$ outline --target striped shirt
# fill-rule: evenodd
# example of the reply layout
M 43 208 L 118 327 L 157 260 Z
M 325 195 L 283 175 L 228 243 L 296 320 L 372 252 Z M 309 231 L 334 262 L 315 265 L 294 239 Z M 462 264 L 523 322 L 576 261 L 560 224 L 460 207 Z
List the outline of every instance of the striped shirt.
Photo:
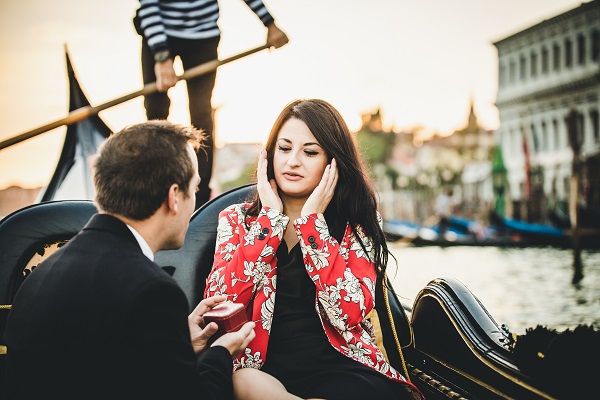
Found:
M 160 51 L 168 49 L 167 36 L 192 40 L 218 37 L 221 33 L 217 23 L 219 16 L 218 0 L 140 0 L 140 6 L 136 13 L 137 22 L 149 46 L 154 54 Z M 261 0 L 243 0 L 260 19 L 265 26 L 275 21 Z

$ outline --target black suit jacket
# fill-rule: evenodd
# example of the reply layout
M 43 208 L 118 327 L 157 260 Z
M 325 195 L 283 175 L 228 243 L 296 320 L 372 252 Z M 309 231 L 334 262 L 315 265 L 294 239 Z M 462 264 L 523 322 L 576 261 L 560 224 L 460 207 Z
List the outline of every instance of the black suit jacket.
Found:
M 232 396 L 232 358 L 224 347 L 213 347 L 204 351 L 198 361 L 192 349 L 187 321 L 189 311 L 186 296 L 176 282 L 157 265 L 144 256 L 134 236 L 124 223 L 108 214 L 96 214 L 72 240 L 42 263 L 26 278 L 15 297 L 6 327 L 5 339 L 8 346 L 7 365 L 9 388 L 12 398 L 63 398 L 141 399 L 150 398 L 173 399 L 225 399 Z

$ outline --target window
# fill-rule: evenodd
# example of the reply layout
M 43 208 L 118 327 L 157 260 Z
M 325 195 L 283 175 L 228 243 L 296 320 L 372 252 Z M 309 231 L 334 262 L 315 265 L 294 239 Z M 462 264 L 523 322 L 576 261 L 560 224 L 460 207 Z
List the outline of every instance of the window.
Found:
M 552 122 L 553 128 L 554 143 L 554 147 L 555 149 L 559 149 L 563 146 L 562 145 L 560 141 L 560 137 L 558 121 L 555 118 Z
M 541 145 L 542 149 L 540 150 L 550 150 L 550 146 L 547 129 L 546 124 L 547 123 L 543 122 L 541 124 Z
M 568 142 L 568 146 L 576 153 L 580 153 L 582 148 L 583 148 L 585 135 L 584 132 L 584 114 L 575 110 L 571 110 L 564 118 L 564 122 L 566 129 L 566 133 Z
M 520 57 L 519 66 L 519 76 L 520 80 L 525 80 L 526 76 L 526 58 L 523 56 Z
M 573 54 L 572 43 L 571 39 L 566 38 L 568 39 L 565 39 L 565 66 L 569 69 L 572 65 Z
M 593 137 L 595 141 L 596 141 L 600 140 L 600 131 L 599 118 L 599 114 L 598 110 L 594 110 L 590 112 L 590 117 L 592 129 Z
M 581 34 L 579 34 L 577 38 L 577 52 L 578 64 L 580 65 L 584 65 L 586 56 L 585 45 L 586 44 L 585 37 Z
M 541 59 L 542 67 L 541 65 L 542 70 L 542 74 L 546 74 L 548 71 L 548 51 L 546 47 L 542 47 L 541 55 Z
M 600 31 L 595 29 L 594 31 L 593 29 L 591 36 L 592 46 L 591 57 L 593 61 L 597 61 L 600 57 Z
M 530 128 L 531 130 L 531 134 L 533 142 L 534 152 L 536 155 L 540 150 L 540 143 L 538 135 L 534 124 L 531 124 Z
M 560 46 L 559 48 L 558 44 L 554 44 L 553 47 L 553 68 L 556 72 L 557 71 L 560 69 L 560 60 L 561 56 L 560 51 Z
M 532 77 L 536 77 L 537 75 L 537 69 L 538 65 L 537 54 L 536 52 L 532 52 L 531 54 L 530 63 L 531 63 L 530 68 L 530 74 Z
M 516 78 L 516 68 L 515 61 L 513 60 L 511 60 L 509 66 L 509 79 L 511 83 L 515 82 Z
M 585 131 L 584 118 L 584 114 L 582 113 L 578 113 L 578 138 L 580 142 L 580 146 L 583 147 L 585 139 Z

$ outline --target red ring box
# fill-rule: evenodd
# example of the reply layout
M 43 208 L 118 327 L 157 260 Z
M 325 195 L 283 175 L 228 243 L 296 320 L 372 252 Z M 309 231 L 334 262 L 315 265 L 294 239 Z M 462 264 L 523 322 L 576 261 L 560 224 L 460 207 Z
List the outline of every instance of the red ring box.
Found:
M 203 315 L 203 319 L 206 326 L 211 322 L 215 322 L 218 326 L 218 331 L 210 339 L 213 340 L 226 333 L 237 331 L 248 321 L 246 311 L 244 305 L 240 303 L 224 302 L 214 307 Z

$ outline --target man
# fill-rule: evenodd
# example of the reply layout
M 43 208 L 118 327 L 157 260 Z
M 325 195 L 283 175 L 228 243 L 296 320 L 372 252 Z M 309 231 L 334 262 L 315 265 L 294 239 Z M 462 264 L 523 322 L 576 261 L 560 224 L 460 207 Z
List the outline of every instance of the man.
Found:
M 145 96 L 144 105 L 148 119 L 167 119 L 169 114 L 170 100 L 166 91 L 177 83 L 177 76 L 173 66 L 173 59 L 179 55 L 185 70 L 218 58 L 217 49 L 220 39 L 220 30 L 217 24 L 219 16 L 218 0 L 140 0 L 140 6 L 134 19 L 136 30 L 142 37 L 141 61 L 144 85 L 156 81 L 158 92 Z M 207 136 L 205 151 L 199 152 L 198 157 L 201 181 L 196 201 L 196 209 L 208 201 L 211 194 L 210 183 L 213 165 L 214 140 L 213 133 L 213 113 L 211 98 L 216 79 L 216 71 L 186 81 L 191 124 L 205 132 Z M 267 44 L 278 48 L 288 43 L 288 37 L 275 24 L 274 19 L 261 0 L 243 0 L 267 28 Z
M 226 399 L 232 396 L 232 360 L 254 337 L 253 322 L 246 323 L 238 332 L 222 335 L 207 349 L 208 339 L 218 330 L 214 322 L 203 328 L 202 313 L 225 300 L 225 296 L 215 297 L 202 301 L 189 316 L 187 298 L 176 282 L 152 260 L 158 250 L 176 249 L 182 246 L 195 203 L 195 191 L 200 180 L 195 152 L 202 134 L 194 128 L 175 125 L 165 121 L 150 121 L 127 127 L 107 139 L 100 148 L 94 163 L 95 201 L 99 210 L 79 233 L 64 246 L 44 261 L 26 278 L 15 297 L 6 327 L 5 338 L 8 347 L 7 366 L 10 399 L 50 398 L 71 399 Z

